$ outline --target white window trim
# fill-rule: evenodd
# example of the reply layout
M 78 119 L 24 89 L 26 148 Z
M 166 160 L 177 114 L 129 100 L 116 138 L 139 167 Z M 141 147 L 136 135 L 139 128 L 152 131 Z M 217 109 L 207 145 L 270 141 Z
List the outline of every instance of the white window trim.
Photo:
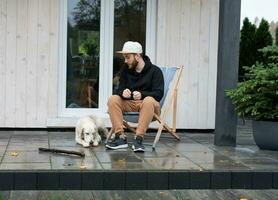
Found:
M 113 44 L 114 24 L 113 18 L 114 14 L 114 1 L 110 1 L 104 0 L 101 1 L 101 14 L 100 35 L 100 49 L 99 72 L 99 87 L 102 88 L 99 93 L 99 108 L 66 108 L 66 77 L 67 45 L 67 0 L 60 0 L 60 8 L 61 13 L 60 22 L 59 45 L 59 84 L 58 107 L 58 117 L 79 117 L 90 114 L 94 113 L 98 115 L 106 113 L 107 109 L 106 103 L 108 98 L 112 93 L 112 80 L 113 58 L 113 46 L 108 44 Z
M 95 114 L 107 118 L 107 101 L 112 92 L 113 63 L 113 47 L 114 29 L 114 1 L 101 0 L 101 13 L 100 36 L 100 49 L 99 72 L 99 108 L 66 108 L 66 73 L 67 51 L 67 0 L 60 0 L 60 17 L 59 24 L 60 22 L 59 37 L 59 76 L 58 74 L 59 79 L 58 83 L 59 85 L 58 92 L 59 90 L 58 99 L 58 118 L 71 117 L 76 118 L 94 113 Z M 147 0 L 147 8 L 146 31 L 146 54 L 149 56 L 153 63 L 155 63 L 156 35 L 156 18 L 157 0 Z

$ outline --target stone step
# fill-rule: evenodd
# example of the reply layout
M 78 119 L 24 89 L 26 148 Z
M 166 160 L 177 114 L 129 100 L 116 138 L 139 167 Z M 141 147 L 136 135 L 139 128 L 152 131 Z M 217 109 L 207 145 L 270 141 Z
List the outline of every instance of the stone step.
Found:
M 39 170 L 34 171 L 0 171 L 0 190 L 162 190 L 185 189 L 278 189 L 278 171 L 196 171 L 180 170 L 166 171 L 162 170 L 156 171 L 118 171 L 108 170 L 83 171 Z

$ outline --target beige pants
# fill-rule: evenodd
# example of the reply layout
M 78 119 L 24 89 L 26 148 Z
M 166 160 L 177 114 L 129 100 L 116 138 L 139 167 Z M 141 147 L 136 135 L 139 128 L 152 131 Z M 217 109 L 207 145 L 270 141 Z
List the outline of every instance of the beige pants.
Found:
M 161 111 L 159 102 L 158 102 L 152 97 L 146 97 L 142 100 L 125 100 L 121 98 L 121 97 L 117 95 L 114 95 L 109 98 L 108 103 L 108 110 L 110 118 L 114 132 L 120 134 L 124 132 L 123 125 L 123 112 L 140 112 L 139 117 L 138 126 L 136 130 L 136 135 L 143 137 L 150 123 L 153 119 L 154 113 L 158 114 L 159 116 Z

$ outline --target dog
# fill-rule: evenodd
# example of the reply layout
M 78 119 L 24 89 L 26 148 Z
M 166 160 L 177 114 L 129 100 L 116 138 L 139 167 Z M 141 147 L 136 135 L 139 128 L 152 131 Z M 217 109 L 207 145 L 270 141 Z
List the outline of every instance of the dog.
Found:
M 89 147 L 90 145 L 97 146 L 100 144 L 102 139 L 101 136 L 106 137 L 107 137 L 108 133 L 108 132 L 101 118 L 99 118 L 93 115 L 88 115 L 90 116 L 87 116 L 80 118 L 77 122 L 75 130 L 75 137 L 76 143 L 81 145 L 84 147 Z

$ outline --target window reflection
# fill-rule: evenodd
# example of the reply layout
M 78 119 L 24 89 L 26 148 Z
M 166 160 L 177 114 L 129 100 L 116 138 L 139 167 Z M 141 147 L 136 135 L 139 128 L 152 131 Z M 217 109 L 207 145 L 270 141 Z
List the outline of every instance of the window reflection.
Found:
M 124 42 L 129 41 L 138 41 L 142 46 L 145 50 L 146 20 L 146 0 L 115 0 L 114 3 L 114 52 L 122 49 Z M 124 61 L 121 55 L 117 54 L 114 54 L 113 67 L 113 93 L 115 93 L 118 87 L 119 75 L 121 71 L 122 67 L 124 67 Z
M 71 108 L 85 108 L 98 107 L 98 96 L 99 86 L 98 82 L 99 72 L 99 58 L 100 36 L 100 0 L 68 0 L 68 21 L 67 60 L 67 80 L 66 103 L 66 107 Z

